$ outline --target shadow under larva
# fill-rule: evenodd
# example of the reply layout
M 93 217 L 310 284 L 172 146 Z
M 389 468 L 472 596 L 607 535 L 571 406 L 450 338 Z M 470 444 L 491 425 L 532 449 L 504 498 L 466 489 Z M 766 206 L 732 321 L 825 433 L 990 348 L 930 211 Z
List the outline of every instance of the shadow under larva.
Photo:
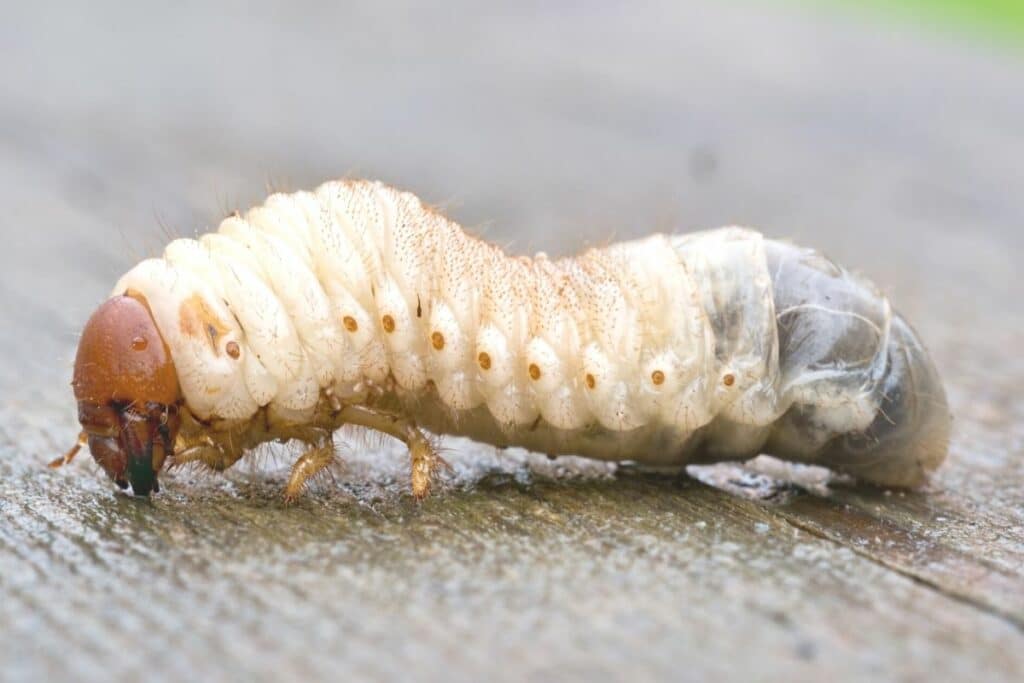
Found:
M 83 430 L 77 446 L 53 464 L 67 463 L 84 444 L 115 483 L 142 496 L 159 490 L 158 474 L 165 463 L 199 463 L 221 472 L 264 442 L 296 439 L 307 447 L 293 465 L 284 495 L 290 501 L 336 458 L 333 434 L 345 424 L 398 438 L 409 447 L 412 495 L 425 497 L 444 462 L 431 435 L 456 434 L 500 446 L 665 467 L 747 458 L 762 453 L 827 467 L 882 486 L 917 486 L 943 461 L 947 448 L 950 419 L 943 389 L 932 361 L 915 333 L 873 286 L 811 250 L 771 240 L 750 229 L 731 227 L 689 234 L 660 235 L 588 250 L 573 258 L 515 257 L 469 234 L 412 195 L 376 182 L 332 180 L 311 191 L 271 195 L 263 205 L 226 218 L 215 233 L 170 242 L 161 258 L 144 260 L 123 276 L 83 329 L 72 382 Z

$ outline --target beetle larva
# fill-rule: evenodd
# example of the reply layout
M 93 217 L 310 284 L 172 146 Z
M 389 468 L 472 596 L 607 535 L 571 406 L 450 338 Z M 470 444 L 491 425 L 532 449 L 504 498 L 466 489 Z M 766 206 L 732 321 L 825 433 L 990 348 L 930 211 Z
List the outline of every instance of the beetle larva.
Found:
M 683 235 L 659 235 L 587 251 L 576 258 L 514 257 L 468 234 L 413 196 L 378 183 L 337 180 L 309 192 L 271 195 L 264 205 L 224 219 L 216 232 L 170 243 L 162 258 L 145 260 L 126 274 L 84 328 L 72 381 L 84 430 L 80 439 L 115 482 L 143 496 L 155 489 L 162 464 L 197 461 L 222 471 L 263 441 L 297 439 L 309 447 L 294 464 L 285 492 L 290 500 L 335 457 L 331 435 L 343 424 L 364 426 L 403 440 L 411 450 L 413 495 L 424 496 L 441 461 L 421 429 L 547 453 L 665 465 L 747 458 L 762 453 L 822 465 L 880 485 L 917 486 L 945 457 L 950 423 L 945 397 L 933 363 L 911 328 L 872 285 L 812 252 L 735 227 Z

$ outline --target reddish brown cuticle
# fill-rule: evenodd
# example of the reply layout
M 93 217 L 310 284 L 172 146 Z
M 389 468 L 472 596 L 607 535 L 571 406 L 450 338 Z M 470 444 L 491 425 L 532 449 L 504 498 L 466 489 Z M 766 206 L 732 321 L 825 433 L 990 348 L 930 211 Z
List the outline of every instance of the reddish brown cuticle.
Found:
M 134 292 L 105 301 L 88 321 L 80 338 L 72 384 L 78 404 L 79 416 L 92 455 L 114 481 L 124 488 L 130 480 L 135 493 L 147 494 L 158 489 L 156 475 L 173 445 L 180 422 L 176 411 L 182 400 L 177 374 L 169 349 L 158 330 L 144 297 Z M 150 459 L 140 461 L 140 454 L 152 454 Z
M 80 339 L 75 365 L 73 384 L 76 399 L 102 405 L 115 401 L 143 401 L 169 405 L 176 404 L 180 397 L 177 374 L 168 347 L 160 335 L 146 304 L 130 296 L 118 296 L 105 301 L 88 321 Z

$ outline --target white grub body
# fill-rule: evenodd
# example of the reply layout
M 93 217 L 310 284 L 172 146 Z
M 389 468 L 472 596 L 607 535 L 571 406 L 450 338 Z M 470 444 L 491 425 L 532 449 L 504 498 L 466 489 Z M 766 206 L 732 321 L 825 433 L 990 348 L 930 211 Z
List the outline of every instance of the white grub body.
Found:
M 682 235 L 659 235 L 587 251 L 574 258 L 514 257 L 470 235 L 412 195 L 372 181 L 334 181 L 309 192 L 271 195 L 264 205 L 224 219 L 216 232 L 170 243 L 162 258 L 143 261 L 120 280 L 114 294 L 132 290 L 143 293 L 174 358 L 187 410 L 206 431 L 241 430 L 259 420 L 261 439 L 274 438 L 322 413 L 324 401 L 357 403 L 384 394 L 418 424 L 434 432 L 465 435 L 490 444 L 663 466 L 749 457 L 761 453 L 828 466 L 885 485 L 915 485 L 945 457 L 949 420 L 941 384 L 917 336 L 872 286 L 811 251 L 766 239 L 754 231 L 735 227 Z

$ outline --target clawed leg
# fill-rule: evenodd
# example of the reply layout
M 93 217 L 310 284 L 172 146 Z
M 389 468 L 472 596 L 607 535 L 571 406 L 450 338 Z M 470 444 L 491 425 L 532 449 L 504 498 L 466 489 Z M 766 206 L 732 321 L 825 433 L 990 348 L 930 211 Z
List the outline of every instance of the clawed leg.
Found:
M 228 452 L 214 445 L 203 444 L 189 447 L 173 454 L 170 464 L 170 468 L 175 468 L 190 462 L 199 462 L 214 471 L 221 472 L 229 468 L 239 460 L 242 454 L 241 452 Z
M 442 467 L 450 469 L 449 465 L 437 454 L 422 431 L 410 419 L 364 406 L 348 405 L 341 408 L 340 415 L 345 423 L 367 427 L 384 433 L 403 441 L 409 449 L 411 464 L 412 493 L 417 500 L 421 500 L 429 494 L 436 471 Z
M 313 446 L 307 451 L 293 464 L 288 482 L 285 489 L 284 498 L 286 505 L 294 502 L 303 492 L 309 479 L 321 472 L 334 461 L 335 451 L 333 440 L 328 436 L 320 443 Z
M 284 492 L 284 499 L 286 503 L 294 502 L 304 490 L 308 481 L 332 463 L 334 458 L 334 446 L 329 433 L 324 432 L 310 449 L 300 456 L 292 466 L 290 476 Z M 199 444 L 184 449 L 174 454 L 171 466 L 176 467 L 192 462 L 198 462 L 215 471 L 224 471 L 236 463 L 243 454 L 244 450 L 229 451 L 216 445 L 206 444 Z

